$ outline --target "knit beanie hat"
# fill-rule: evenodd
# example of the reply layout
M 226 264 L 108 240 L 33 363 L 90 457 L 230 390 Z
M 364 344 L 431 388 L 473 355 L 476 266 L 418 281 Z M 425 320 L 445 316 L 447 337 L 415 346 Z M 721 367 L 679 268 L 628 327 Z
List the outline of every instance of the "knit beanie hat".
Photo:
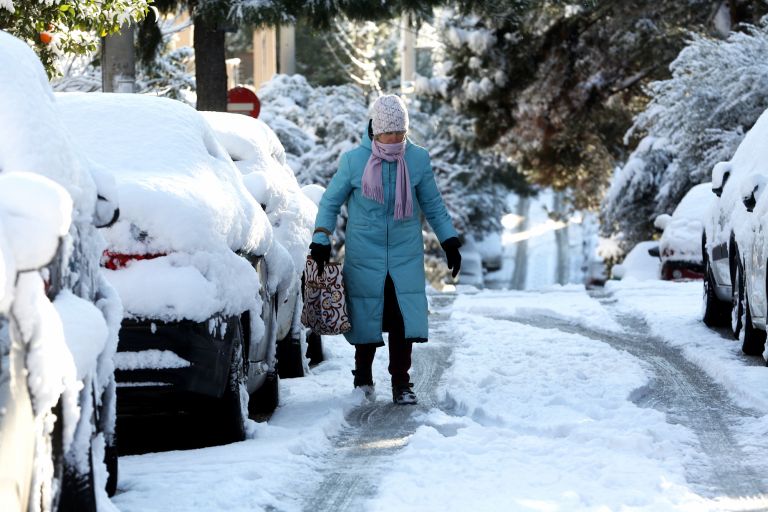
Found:
M 395 95 L 385 95 L 380 97 L 373 103 L 371 117 L 373 134 L 376 135 L 387 132 L 403 132 L 408 130 L 409 124 L 409 119 L 407 110 L 405 105 L 401 98 Z

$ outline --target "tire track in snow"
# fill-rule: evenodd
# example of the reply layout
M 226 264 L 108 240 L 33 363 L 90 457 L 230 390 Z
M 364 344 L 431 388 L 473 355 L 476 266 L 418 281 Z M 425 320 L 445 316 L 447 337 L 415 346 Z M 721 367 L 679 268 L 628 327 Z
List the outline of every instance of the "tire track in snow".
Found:
M 421 424 L 413 419 L 416 412 L 426 412 L 438 406 L 435 391 L 451 353 L 450 346 L 443 341 L 451 335 L 446 322 L 450 314 L 449 307 L 456 297 L 448 295 L 433 295 L 431 299 L 431 331 L 429 343 L 415 347 L 412 373 L 414 388 L 420 402 L 415 406 L 399 406 L 392 403 L 389 382 L 379 383 L 376 401 L 356 407 L 347 416 L 348 426 L 335 438 L 334 447 L 325 468 L 323 481 L 305 497 L 303 509 L 308 512 L 327 511 L 359 511 L 363 500 L 375 497 L 379 480 L 391 462 L 392 456 L 407 444 L 409 438 Z
M 768 498 L 768 480 L 759 476 L 765 473 L 765 467 L 757 467 L 751 462 L 737 442 L 734 428 L 741 420 L 761 417 L 758 412 L 741 407 L 733 402 L 724 388 L 715 382 L 702 370 L 684 357 L 681 351 L 659 338 L 651 335 L 649 326 L 641 317 L 620 312 L 614 307 L 615 301 L 607 292 L 595 291 L 589 294 L 599 301 L 624 329 L 623 333 L 618 333 L 591 328 L 561 319 L 542 315 L 538 316 L 494 315 L 494 318 L 503 319 L 547 329 L 553 329 L 605 342 L 638 358 L 651 373 L 652 378 L 648 385 L 634 392 L 631 398 L 640 407 L 651 407 L 665 413 L 669 423 L 684 425 L 697 436 L 700 451 L 698 459 L 686 467 L 686 477 L 690 485 L 704 497 L 757 498 Z

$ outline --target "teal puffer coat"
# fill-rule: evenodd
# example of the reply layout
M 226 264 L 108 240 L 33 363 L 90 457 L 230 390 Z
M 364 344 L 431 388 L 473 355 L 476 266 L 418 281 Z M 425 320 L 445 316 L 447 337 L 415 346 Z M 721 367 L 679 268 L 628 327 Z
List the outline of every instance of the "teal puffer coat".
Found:
M 333 232 L 341 206 L 346 203 L 348 207 L 348 222 L 346 230 L 344 276 L 348 308 L 352 329 L 344 335 L 351 344 L 381 343 L 385 280 L 387 273 L 391 274 L 403 319 L 406 339 L 425 341 L 428 337 L 428 314 L 425 290 L 424 256 L 421 223 L 422 211 L 440 242 L 457 235 L 435 182 L 428 151 L 408 141 L 406 147 L 405 158 L 409 171 L 413 204 L 413 216 L 402 220 L 394 221 L 394 196 L 396 176 L 396 162 L 382 162 L 382 176 L 384 184 L 384 204 L 363 196 L 361 182 L 365 166 L 371 154 L 371 141 L 366 131 L 359 146 L 343 154 L 337 171 L 327 188 L 320 202 L 315 226 Z M 313 242 L 324 244 L 331 243 L 326 233 L 316 232 L 313 236 Z

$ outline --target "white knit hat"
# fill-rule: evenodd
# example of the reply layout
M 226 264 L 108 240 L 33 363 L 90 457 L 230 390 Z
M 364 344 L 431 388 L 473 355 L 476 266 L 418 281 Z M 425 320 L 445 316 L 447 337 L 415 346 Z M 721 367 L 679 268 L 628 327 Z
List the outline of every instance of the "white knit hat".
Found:
M 401 98 L 395 95 L 385 95 L 380 97 L 373 103 L 371 117 L 373 134 L 376 135 L 387 132 L 403 132 L 408 130 L 409 124 L 409 116 L 405 105 Z

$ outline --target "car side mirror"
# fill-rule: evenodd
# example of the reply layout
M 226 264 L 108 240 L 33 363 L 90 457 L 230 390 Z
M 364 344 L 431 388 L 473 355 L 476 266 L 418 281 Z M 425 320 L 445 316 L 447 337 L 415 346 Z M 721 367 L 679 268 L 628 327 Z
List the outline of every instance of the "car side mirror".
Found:
M 660 246 L 656 245 L 648 249 L 648 254 L 653 257 L 660 258 L 660 252 L 659 247 Z
M 0 175 L 0 219 L 12 260 L 18 272 L 36 270 L 49 264 L 58 251 L 62 239 L 69 231 L 73 208 L 72 200 L 69 194 L 62 186 L 43 176 L 27 172 L 9 172 Z M 45 205 L 45 209 L 38 206 Z
M 655 218 L 654 223 L 654 227 L 660 231 L 664 230 L 672 219 L 671 215 L 667 214 L 660 214 Z
M 726 161 L 715 164 L 712 171 L 712 192 L 718 197 L 720 197 L 725 186 L 730 176 L 732 169 L 731 163 Z
M 742 201 L 747 211 L 751 213 L 754 209 L 764 189 L 765 189 L 766 177 L 758 174 L 755 174 L 748 177 L 747 178 L 742 185 Z
M 118 221 L 120 215 L 120 211 L 118 207 L 114 206 L 114 203 L 101 195 L 98 195 L 94 218 L 95 224 L 97 228 L 105 228 L 110 227 Z

